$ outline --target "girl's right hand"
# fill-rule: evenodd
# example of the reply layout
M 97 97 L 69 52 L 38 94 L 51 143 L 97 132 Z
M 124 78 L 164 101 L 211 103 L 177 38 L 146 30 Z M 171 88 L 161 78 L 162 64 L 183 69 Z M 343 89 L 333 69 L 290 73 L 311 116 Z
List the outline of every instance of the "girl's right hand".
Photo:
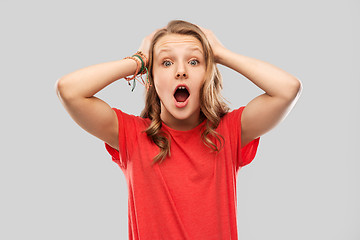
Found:
M 150 56 L 149 50 L 150 52 L 150 46 L 153 38 L 156 33 L 160 30 L 162 29 L 158 29 L 154 31 L 151 34 L 147 36 L 143 39 L 141 44 L 138 50 L 139 51 L 141 51 L 147 58 L 148 60 L 149 58 L 149 54 Z

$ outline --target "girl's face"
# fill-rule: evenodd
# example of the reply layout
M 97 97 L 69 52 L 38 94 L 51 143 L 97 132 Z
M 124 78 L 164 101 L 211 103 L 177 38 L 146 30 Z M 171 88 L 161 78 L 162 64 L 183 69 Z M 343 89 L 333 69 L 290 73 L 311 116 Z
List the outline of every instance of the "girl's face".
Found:
M 171 34 L 161 37 L 154 46 L 153 73 L 154 85 L 161 102 L 161 112 L 160 116 L 162 121 L 168 126 L 177 130 L 189 130 L 195 127 L 199 124 L 200 110 L 200 89 L 204 81 L 206 68 L 205 63 L 204 51 L 200 41 L 196 38 L 192 36 L 175 34 Z M 185 87 L 187 89 L 180 89 Z

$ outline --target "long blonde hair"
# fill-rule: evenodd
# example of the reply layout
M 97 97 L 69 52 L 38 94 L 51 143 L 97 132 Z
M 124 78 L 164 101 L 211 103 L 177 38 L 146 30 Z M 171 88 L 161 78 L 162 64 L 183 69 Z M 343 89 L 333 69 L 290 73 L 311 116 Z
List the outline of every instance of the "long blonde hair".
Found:
M 221 119 L 229 110 L 228 106 L 224 103 L 224 99 L 220 92 L 222 88 L 222 78 L 214 60 L 214 56 L 209 42 L 205 35 L 200 28 L 193 24 L 182 20 L 174 20 L 169 22 L 166 28 L 160 30 L 154 35 L 149 52 L 149 79 L 151 86 L 147 92 L 145 106 L 141 114 L 141 118 L 149 118 L 152 122 L 145 131 L 150 139 L 158 146 L 160 150 L 159 154 L 154 157 L 152 164 L 159 162 L 162 163 L 167 156 L 171 157 L 170 148 L 170 141 L 169 137 L 165 132 L 161 130 L 162 122 L 160 116 L 161 106 L 159 97 L 154 86 L 153 74 L 152 72 L 153 68 L 154 46 L 160 38 L 168 34 L 177 34 L 193 36 L 200 41 L 204 50 L 204 54 L 206 66 L 205 80 L 200 90 L 200 121 L 206 120 L 205 128 L 201 135 L 202 140 L 204 144 L 215 152 L 219 152 L 223 147 L 225 139 L 215 131 L 219 124 Z M 209 134 L 215 138 L 220 144 L 220 148 L 209 138 Z

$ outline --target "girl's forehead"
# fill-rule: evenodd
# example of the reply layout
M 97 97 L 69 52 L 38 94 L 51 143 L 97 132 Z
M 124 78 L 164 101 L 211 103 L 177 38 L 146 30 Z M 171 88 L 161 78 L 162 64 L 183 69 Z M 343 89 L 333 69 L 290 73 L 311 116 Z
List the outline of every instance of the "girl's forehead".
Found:
M 160 38 L 157 42 L 154 47 L 155 53 L 159 53 L 162 49 L 170 49 L 176 47 L 195 47 L 199 48 L 199 50 L 203 52 L 202 44 L 201 43 L 196 37 L 188 35 L 174 34 L 169 34 Z

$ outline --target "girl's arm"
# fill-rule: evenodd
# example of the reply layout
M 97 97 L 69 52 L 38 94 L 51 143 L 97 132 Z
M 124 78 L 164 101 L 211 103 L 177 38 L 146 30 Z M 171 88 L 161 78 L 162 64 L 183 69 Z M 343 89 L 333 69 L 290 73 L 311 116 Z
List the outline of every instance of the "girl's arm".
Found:
M 107 103 L 96 97 L 94 95 L 102 89 L 117 80 L 135 73 L 138 64 L 133 59 L 124 59 L 121 60 L 98 64 L 86 67 L 64 76 L 56 82 L 55 87 L 57 95 L 64 107 L 75 122 L 86 131 L 107 143 L 114 148 L 118 150 L 119 143 L 118 136 L 118 121 L 116 113 L 113 110 Z
M 76 123 L 85 130 L 108 144 L 118 150 L 119 143 L 118 136 L 118 132 L 119 128 L 117 116 L 111 107 L 107 103 L 96 97 L 94 95 L 102 89 L 117 80 L 134 74 L 137 68 L 137 64 L 135 60 L 131 59 L 123 59 L 121 60 L 98 64 L 81 69 L 66 75 L 59 79 L 55 85 L 56 93 L 64 107 Z M 148 57 L 151 40 L 157 30 L 144 38 L 138 50 L 143 52 Z
M 131 59 L 125 59 L 104 63 L 102 63 L 90 66 L 84 68 L 68 74 L 59 79 L 56 83 L 56 87 L 58 95 L 63 99 L 69 100 L 75 98 L 81 98 L 85 99 L 91 97 L 104 88 L 117 80 L 133 74 L 135 73 L 137 65 L 135 61 Z
M 216 62 L 232 69 L 238 72 L 247 78 L 260 88 L 266 93 L 256 97 L 248 103 L 243 111 L 241 121 L 241 132 L 242 148 L 251 141 L 263 135 L 284 120 L 294 106 L 301 93 L 302 87 L 301 81 L 292 75 L 279 68 L 268 63 L 260 60 L 235 53 L 225 48 L 211 31 L 202 28 L 209 40 L 213 50 Z
M 266 62 L 239 54 L 232 52 L 227 49 L 223 49 L 220 54 L 218 58 L 218 63 L 228 67 L 236 71 L 244 76 L 251 81 L 260 88 L 265 91 L 267 95 L 274 97 L 283 98 L 288 100 L 296 98 L 298 92 L 301 85 L 300 81 L 290 74 L 279 68 Z

